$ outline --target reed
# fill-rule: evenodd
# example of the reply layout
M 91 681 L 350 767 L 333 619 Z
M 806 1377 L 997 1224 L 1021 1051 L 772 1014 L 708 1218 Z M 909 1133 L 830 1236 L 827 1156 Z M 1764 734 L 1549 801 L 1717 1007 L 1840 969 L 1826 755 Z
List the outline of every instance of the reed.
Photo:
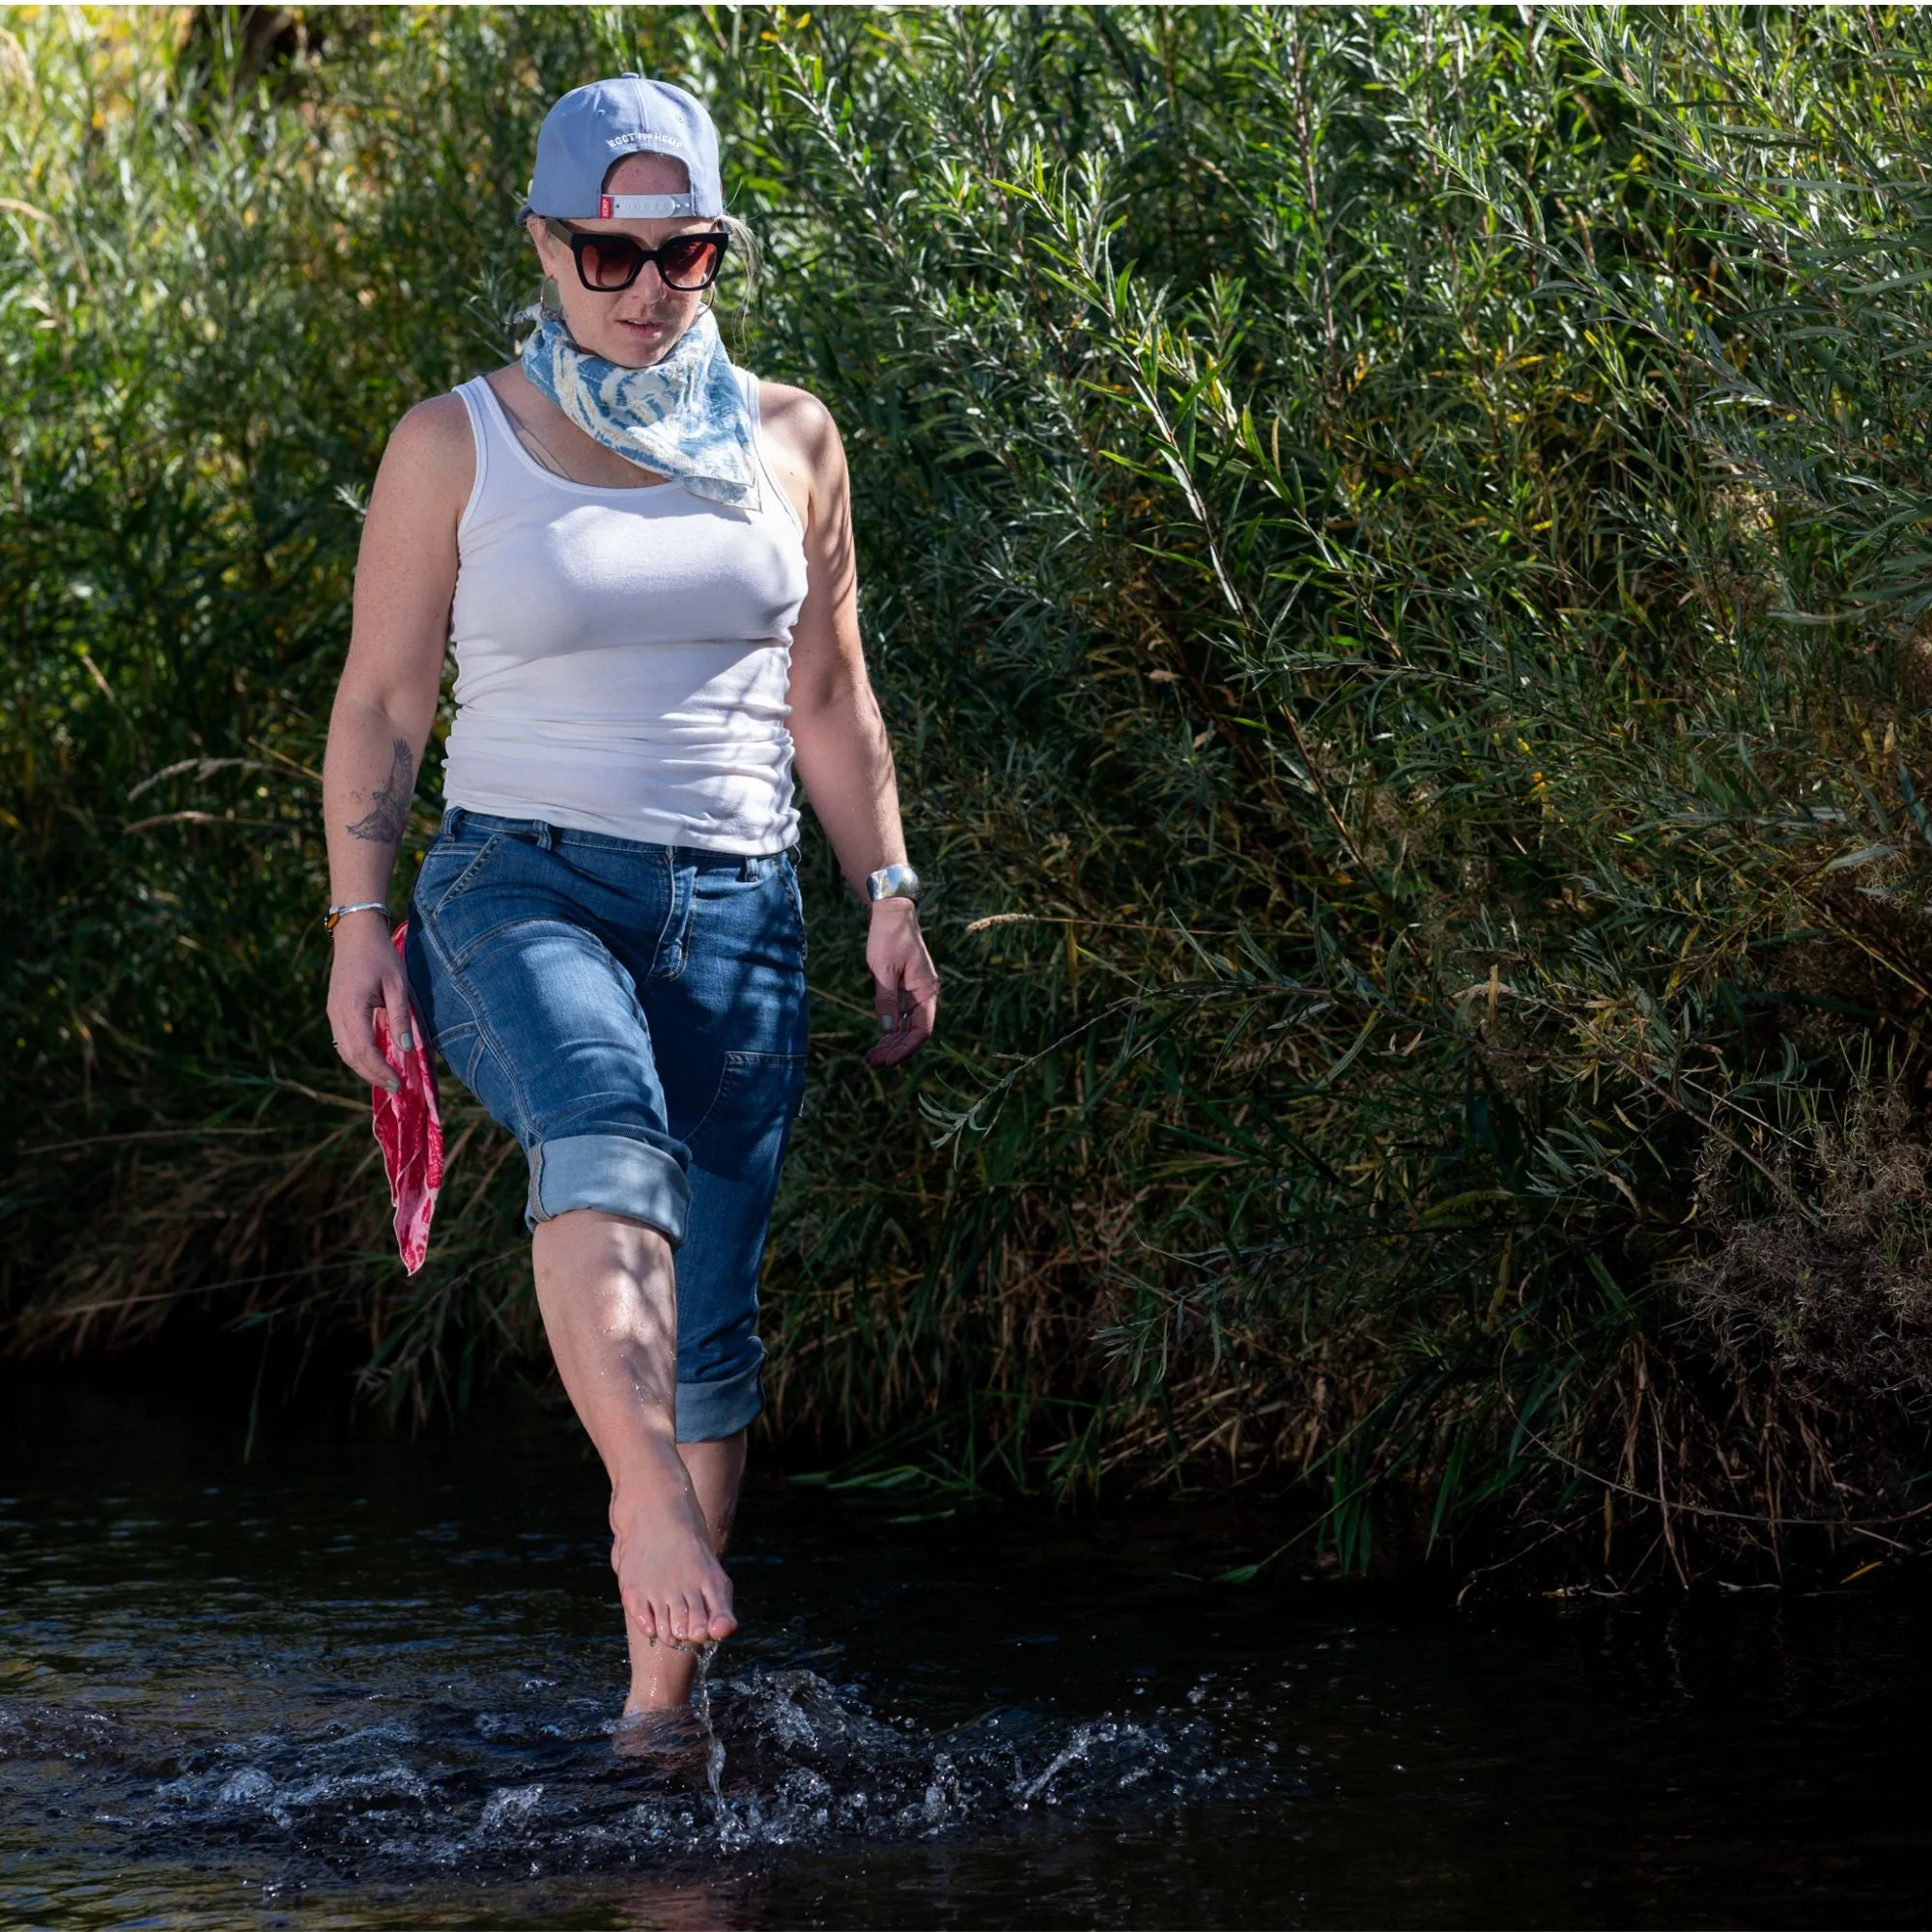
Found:
M 14 1109 L 0 1304 L 14 1348 L 125 1347 L 215 1321 L 357 1349 L 367 1388 L 423 1405 L 536 1352 L 514 1149 L 452 1094 L 453 1179 L 424 1274 L 400 1276 L 373 1150 L 327 1047 L 316 770 L 347 618 L 359 494 L 401 410 L 508 353 L 529 273 L 507 225 L 547 100 L 590 72 L 639 65 L 704 91 L 725 128 L 731 197 L 770 251 L 756 302 L 722 311 L 743 359 L 825 396 L 851 450 L 868 639 L 946 976 L 943 1030 L 913 1081 L 868 1074 L 859 928 L 816 835 L 807 840 L 817 1059 L 766 1277 L 775 1427 L 795 1461 L 835 1460 L 842 1481 L 1081 1492 L 1126 1482 L 1301 1482 L 1321 1500 L 1312 1536 L 1354 1567 L 1384 1553 L 1687 1577 L 1713 1561 L 1911 1542 L 1923 1452 L 1926 723 L 1925 234 L 1932 30 L 1914 13 L 1007 10 L 806 14 L 778 10 L 298 13 L 282 43 L 236 43 L 227 14 L 12 15 L 4 50 L 5 611 L 5 1003 Z M 434 832 L 437 781 L 424 778 L 412 853 Z

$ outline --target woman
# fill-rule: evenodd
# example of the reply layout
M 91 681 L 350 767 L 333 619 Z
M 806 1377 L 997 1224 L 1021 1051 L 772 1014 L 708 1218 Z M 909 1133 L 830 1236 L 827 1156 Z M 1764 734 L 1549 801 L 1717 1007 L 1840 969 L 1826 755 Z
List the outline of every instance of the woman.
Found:
M 627 1715 L 687 1700 L 697 1645 L 732 1634 L 731 1586 L 721 1565 L 760 1392 L 755 1287 L 771 1203 L 803 1080 L 806 1012 L 792 772 L 801 775 L 847 879 L 870 903 L 867 955 L 884 1037 L 867 1057 L 875 1067 L 900 1063 L 931 1035 L 938 978 L 920 932 L 889 747 L 861 656 L 845 456 L 829 413 L 810 394 L 732 368 L 708 307 L 730 240 L 710 117 L 682 90 L 629 74 L 573 91 L 545 118 L 525 222 L 554 296 L 519 361 L 415 407 L 393 431 L 373 488 L 359 554 L 352 641 L 332 715 L 324 772 L 334 957 L 327 1010 L 338 1051 L 353 1071 L 394 1092 L 397 1079 L 374 1040 L 376 1009 L 407 1051 L 411 1001 L 448 1066 L 526 1149 L 536 1296 L 563 1384 L 604 1461 L 633 1672 Z M 440 831 L 417 873 L 404 960 L 391 948 L 384 898 L 452 639 L 459 668 Z

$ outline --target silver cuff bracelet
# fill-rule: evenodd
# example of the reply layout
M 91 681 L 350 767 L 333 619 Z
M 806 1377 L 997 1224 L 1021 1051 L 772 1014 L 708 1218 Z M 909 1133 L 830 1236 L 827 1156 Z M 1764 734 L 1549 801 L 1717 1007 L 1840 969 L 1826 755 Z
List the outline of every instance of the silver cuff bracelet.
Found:
M 873 902 L 892 897 L 903 897 L 917 903 L 923 890 L 918 874 L 909 864 L 893 864 L 869 873 L 865 882 L 866 895 L 868 901 Z

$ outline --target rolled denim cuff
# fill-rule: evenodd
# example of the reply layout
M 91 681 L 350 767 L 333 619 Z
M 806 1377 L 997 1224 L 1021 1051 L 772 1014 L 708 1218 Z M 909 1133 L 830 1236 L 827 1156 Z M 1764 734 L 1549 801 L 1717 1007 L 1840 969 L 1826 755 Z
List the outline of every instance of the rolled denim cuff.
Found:
M 677 1383 L 676 1388 L 675 1433 L 678 1442 L 712 1441 L 732 1435 L 749 1427 L 762 1409 L 761 1371 L 763 1350 L 760 1347 L 758 1361 L 725 1380 Z
M 661 1230 L 674 1249 L 683 1243 L 691 1191 L 682 1167 L 674 1155 L 645 1141 L 613 1134 L 589 1134 L 554 1139 L 535 1145 L 529 1151 L 530 1177 L 526 1216 L 528 1231 L 569 1209 L 591 1208 L 639 1220 Z

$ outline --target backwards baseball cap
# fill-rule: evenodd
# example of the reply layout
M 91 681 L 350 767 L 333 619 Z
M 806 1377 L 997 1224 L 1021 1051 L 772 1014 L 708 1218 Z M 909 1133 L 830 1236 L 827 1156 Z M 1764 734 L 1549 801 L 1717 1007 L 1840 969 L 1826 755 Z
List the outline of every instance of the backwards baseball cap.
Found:
M 531 213 L 561 218 L 658 219 L 683 215 L 721 216 L 724 212 L 717 132 L 707 110 L 693 95 L 675 85 L 628 72 L 573 89 L 552 105 L 540 128 L 534 176 L 519 223 Z M 608 195 L 602 185 L 612 162 L 625 155 L 641 152 L 665 154 L 685 163 L 691 189 L 682 194 Z

